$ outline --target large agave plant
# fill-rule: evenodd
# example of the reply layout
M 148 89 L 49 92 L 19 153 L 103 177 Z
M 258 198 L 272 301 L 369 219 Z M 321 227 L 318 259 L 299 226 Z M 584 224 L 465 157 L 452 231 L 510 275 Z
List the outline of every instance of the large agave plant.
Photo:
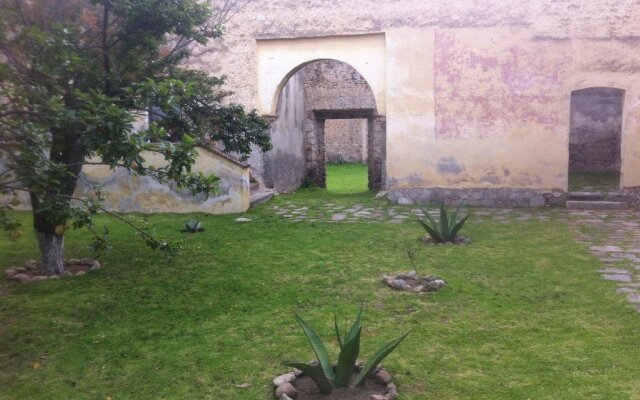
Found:
M 423 209 L 422 210 L 425 215 L 425 220 L 418 218 L 418 221 L 421 225 L 434 241 L 438 243 L 453 242 L 459 231 L 463 226 L 469 216 L 468 214 L 459 220 L 458 215 L 463 205 L 462 202 L 450 216 L 442 203 L 440 206 L 440 217 L 438 222 L 429 214 L 427 210 Z
M 330 360 L 326 347 L 316 332 L 296 313 L 296 317 L 309 341 L 316 355 L 319 365 L 294 362 L 288 362 L 283 364 L 298 369 L 311 378 L 317 385 L 323 394 L 329 394 L 335 388 L 349 387 L 352 383 L 355 386 L 362 385 L 368 377 L 372 375 L 381 361 L 387 356 L 405 339 L 409 332 L 381 347 L 362 368 L 356 378 L 351 382 L 360 348 L 362 309 L 352 326 L 343 337 L 341 334 L 335 317 L 334 322 L 335 333 L 340 349 L 338 361 L 334 369 Z

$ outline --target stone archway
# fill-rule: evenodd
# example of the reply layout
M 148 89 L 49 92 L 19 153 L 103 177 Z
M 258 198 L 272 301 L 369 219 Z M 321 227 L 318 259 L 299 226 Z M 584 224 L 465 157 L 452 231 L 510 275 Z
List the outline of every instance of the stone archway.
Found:
M 383 188 L 386 138 L 386 118 L 378 113 L 377 102 L 371 86 L 358 71 L 349 64 L 336 60 L 317 60 L 303 63 L 294 73 L 288 73 L 289 79 L 283 86 L 278 99 L 271 132 L 273 149 L 264 155 L 264 181 L 267 186 L 281 192 L 290 192 L 303 185 L 326 187 L 326 162 L 325 129 L 327 120 L 366 120 L 366 141 L 369 189 L 377 190 Z

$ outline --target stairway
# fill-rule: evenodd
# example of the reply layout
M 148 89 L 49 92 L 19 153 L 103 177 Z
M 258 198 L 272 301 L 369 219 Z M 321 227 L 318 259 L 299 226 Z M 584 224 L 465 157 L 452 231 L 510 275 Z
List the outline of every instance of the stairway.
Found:
M 592 210 L 596 209 L 601 210 L 608 210 L 629 208 L 629 206 L 619 191 L 608 192 L 575 191 L 577 192 L 569 192 L 566 204 L 567 209 L 582 210 Z
M 272 198 L 275 194 L 275 190 L 268 189 L 263 187 L 260 182 L 254 181 L 256 182 L 251 182 L 250 189 L 250 209 L 258 205 L 266 202 Z

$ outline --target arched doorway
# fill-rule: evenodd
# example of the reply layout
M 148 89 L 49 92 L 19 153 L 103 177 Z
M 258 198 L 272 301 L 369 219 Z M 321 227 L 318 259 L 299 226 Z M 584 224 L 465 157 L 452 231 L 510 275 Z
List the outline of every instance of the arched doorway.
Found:
M 264 179 L 266 186 L 281 192 L 290 192 L 303 185 L 327 186 L 327 162 L 346 161 L 357 163 L 366 163 L 368 188 L 376 190 L 381 188 L 384 177 L 386 122 L 385 117 L 378 114 L 375 96 L 370 86 L 363 76 L 350 65 L 339 60 L 323 59 L 304 63 L 291 72 L 279 95 L 275 118 L 271 131 L 273 149 L 264 155 Z
M 610 87 L 592 87 L 578 90 L 571 92 L 570 119 L 569 155 L 569 191 L 588 192 L 594 191 L 601 192 L 617 191 L 620 187 L 622 127 L 625 91 L 621 89 Z

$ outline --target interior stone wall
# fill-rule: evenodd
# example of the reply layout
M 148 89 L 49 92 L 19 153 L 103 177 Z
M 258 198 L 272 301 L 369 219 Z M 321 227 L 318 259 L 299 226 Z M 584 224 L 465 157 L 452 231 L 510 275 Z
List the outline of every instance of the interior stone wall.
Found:
M 326 158 L 327 162 L 334 163 L 367 163 L 367 137 L 368 127 L 367 120 L 363 119 L 345 119 L 343 120 L 327 120 L 325 123 L 325 136 Z
M 621 132 L 624 95 L 624 91 L 616 88 L 591 88 L 575 91 L 571 97 L 571 118 L 569 172 L 615 172 L 620 170 L 621 162 Z

